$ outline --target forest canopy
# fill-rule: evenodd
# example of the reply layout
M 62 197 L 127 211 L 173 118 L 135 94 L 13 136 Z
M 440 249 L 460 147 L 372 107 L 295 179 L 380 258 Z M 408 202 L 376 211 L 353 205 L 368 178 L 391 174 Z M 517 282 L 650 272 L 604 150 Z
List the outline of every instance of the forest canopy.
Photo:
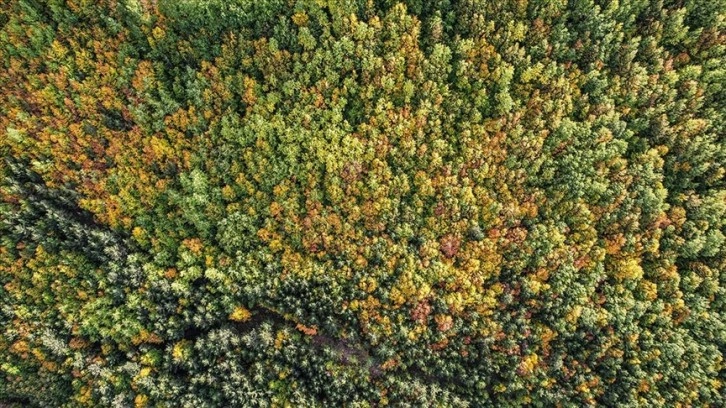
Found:
M 726 0 L 157 0 L 5 0 L 0 9 L 0 405 L 51 407 L 435 406 L 456 407 L 582 406 L 726 407 Z

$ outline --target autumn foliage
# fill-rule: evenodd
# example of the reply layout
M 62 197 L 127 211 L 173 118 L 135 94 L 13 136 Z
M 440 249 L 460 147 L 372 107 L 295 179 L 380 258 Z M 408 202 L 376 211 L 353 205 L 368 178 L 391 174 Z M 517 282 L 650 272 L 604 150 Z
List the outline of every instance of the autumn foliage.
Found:
M 720 407 L 726 405 L 726 6 L 723 0 L 503 0 L 328 0 L 6 0 L 0 4 L 0 366 L 0 403 L 45 407 L 417 406 L 500 407 L 537 406 Z

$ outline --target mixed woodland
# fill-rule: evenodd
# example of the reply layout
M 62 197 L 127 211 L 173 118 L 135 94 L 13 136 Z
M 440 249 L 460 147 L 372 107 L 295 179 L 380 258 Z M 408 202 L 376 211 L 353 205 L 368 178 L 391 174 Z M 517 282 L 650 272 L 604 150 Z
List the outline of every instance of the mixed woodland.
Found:
M 344 407 L 419 406 L 466 407 L 724 407 L 726 401 L 726 0 L 4 0 L 0 10 L 0 402 L 19 407 Z

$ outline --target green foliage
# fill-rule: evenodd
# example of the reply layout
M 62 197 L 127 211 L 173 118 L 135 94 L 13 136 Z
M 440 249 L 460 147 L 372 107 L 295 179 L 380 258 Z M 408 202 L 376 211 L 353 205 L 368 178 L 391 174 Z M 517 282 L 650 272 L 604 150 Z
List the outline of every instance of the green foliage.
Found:
M 723 406 L 726 402 L 726 193 L 725 1 L 499 1 L 143 0 L 61 1 L 9 0 L 0 7 L 0 326 L 0 405 L 182 407 L 255 406 Z

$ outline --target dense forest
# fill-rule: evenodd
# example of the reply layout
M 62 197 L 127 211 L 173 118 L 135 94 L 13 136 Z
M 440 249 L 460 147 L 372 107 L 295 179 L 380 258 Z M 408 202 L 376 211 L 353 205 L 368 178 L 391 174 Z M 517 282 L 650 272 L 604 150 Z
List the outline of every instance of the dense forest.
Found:
M 726 0 L 3 0 L 0 11 L 0 405 L 24 407 L 369 407 L 392 406 L 492 407 L 724 407 L 726 396 Z

